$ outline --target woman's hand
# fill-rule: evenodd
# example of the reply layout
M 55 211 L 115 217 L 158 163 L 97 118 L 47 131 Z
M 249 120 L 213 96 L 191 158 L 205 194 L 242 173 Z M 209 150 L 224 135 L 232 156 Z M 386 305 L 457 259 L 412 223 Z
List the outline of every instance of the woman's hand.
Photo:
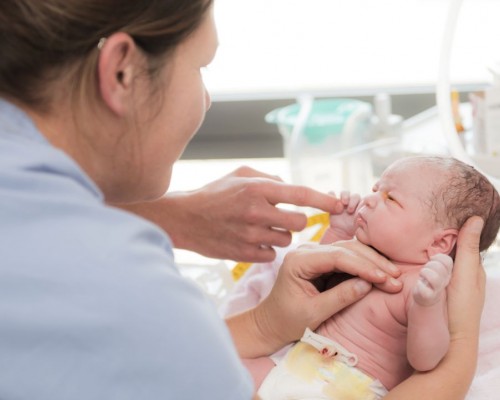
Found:
M 479 240 L 483 224 L 479 217 L 474 217 L 469 219 L 461 230 L 458 238 L 457 251 L 452 277 L 450 283 L 447 288 L 448 304 L 449 326 L 452 341 L 467 339 L 477 341 L 479 335 L 480 321 L 485 299 L 485 293 L 486 275 L 481 260 L 479 249 Z
M 287 184 L 277 177 L 260 172 L 248 167 L 241 167 L 233 172 L 195 191 L 170 193 L 158 201 L 121 207 L 142 215 L 161 226 L 172 237 L 175 247 L 191 250 L 209 257 L 251 262 L 267 262 L 275 259 L 275 252 L 271 246 L 285 247 L 291 243 L 292 231 L 300 231 L 305 228 L 307 221 L 305 213 L 278 208 L 279 203 L 316 208 L 331 213 L 342 212 L 343 206 L 335 197 L 306 187 Z
M 391 292 L 398 292 L 402 287 L 391 275 L 397 276 L 400 272 L 389 261 L 372 249 L 358 242 L 352 241 L 331 245 L 319 245 L 309 244 L 287 254 L 281 267 L 275 284 L 269 296 L 254 309 L 228 319 L 228 324 L 232 332 L 235 343 L 242 357 L 257 357 L 270 354 L 287 344 L 301 337 L 306 327 L 314 330 L 322 322 L 340 310 L 358 300 L 368 293 L 372 283 L 382 284 L 385 289 Z M 360 278 L 347 280 L 334 287 L 323 292 L 319 291 L 314 283 L 320 276 L 336 272 L 344 272 Z

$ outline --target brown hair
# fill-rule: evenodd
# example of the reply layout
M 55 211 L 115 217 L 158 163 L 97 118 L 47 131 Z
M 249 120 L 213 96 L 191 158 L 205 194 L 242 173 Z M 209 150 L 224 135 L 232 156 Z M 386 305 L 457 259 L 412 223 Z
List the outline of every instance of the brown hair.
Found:
M 460 229 L 469 217 L 478 216 L 484 220 L 484 225 L 481 235 L 479 247 L 481 252 L 491 246 L 497 237 L 500 226 L 500 197 L 498 192 L 489 180 L 481 173 L 473 167 L 452 157 L 417 157 L 440 168 L 443 172 L 442 176 L 444 184 L 437 184 L 438 189 L 433 194 L 431 202 L 438 222 L 445 223 L 448 227 Z
M 181 42 L 200 25 L 213 0 L 46 0 L 2 0 L 0 15 L 0 96 L 10 98 L 43 112 L 50 110 L 52 95 L 51 83 L 57 81 L 65 71 L 72 71 L 70 92 L 75 100 L 77 95 L 94 94 L 97 82 L 98 41 L 116 32 L 124 32 L 129 34 L 146 55 L 148 60 L 148 72 L 152 78 L 177 45 Z

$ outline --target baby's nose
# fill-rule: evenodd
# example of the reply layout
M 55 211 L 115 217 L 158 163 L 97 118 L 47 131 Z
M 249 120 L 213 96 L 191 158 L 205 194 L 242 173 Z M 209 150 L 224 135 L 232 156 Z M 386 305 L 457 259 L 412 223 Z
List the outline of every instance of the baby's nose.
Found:
M 364 203 L 367 207 L 372 208 L 376 206 L 378 199 L 379 195 L 378 197 L 377 193 L 373 193 L 371 194 L 366 196 L 363 200 L 363 205 Z

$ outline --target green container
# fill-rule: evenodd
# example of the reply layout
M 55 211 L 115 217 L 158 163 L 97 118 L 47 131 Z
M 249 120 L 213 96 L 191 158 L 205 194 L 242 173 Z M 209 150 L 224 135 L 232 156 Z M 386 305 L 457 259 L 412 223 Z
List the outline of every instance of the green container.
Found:
M 308 143 L 313 144 L 321 144 L 330 136 L 346 133 L 346 129 L 354 129 L 360 132 L 364 132 L 368 126 L 370 119 L 372 108 L 370 104 L 354 99 L 315 99 L 303 128 L 302 136 L 306 138 Z M 265 121 L 272 124 L 276 124 L 280 132 L 286 141 L 291 135 L 300 111 L 300 104 L 294 104 L 273 110 L 265 116 Z M 357 120 L 355 126 L 348 126 L 348 121 L 352 118 L 355 113 Z

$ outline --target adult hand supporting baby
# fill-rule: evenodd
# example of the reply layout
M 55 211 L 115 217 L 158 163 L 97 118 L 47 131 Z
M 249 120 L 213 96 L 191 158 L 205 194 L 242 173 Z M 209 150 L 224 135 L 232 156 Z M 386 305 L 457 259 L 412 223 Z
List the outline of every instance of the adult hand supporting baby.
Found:
M 285 345 L 301 337 L 306 327 L 314 330 L 322 322 L 345 307 L 365 296 L 371 288 L 371 283 L 381 284 L 390 281 L 388 272 L 394 267 L 389 261 L 373 250 L 361 244 L 342 242 L 338 245 L 323 245 L 311 244 L 302 246 L 286 255 L 271 293 L 254 309 L 232 317 L 227 320 L 236 346 L 242 358 L 253 358 L 271 354 Z M 343 272 L 360 278 L 351 279 L 323 292 L 318 290 L 313 282 L 320 276 L 334 272 Z M 395 293 L 401 289 L 401 285 L 392 286 L 389 282 L 386 289 Z
M 449 327 L 451 340 L 448 353 L 436 368 L 426 373 L 416 373 L 393 389 L 384 399 L 395 399 L 404 400 L 430 398 L 449 400 L 463 399 L 467 392 L 473 379 L 477 361 L 480 320 L 485 298 L 485 273 L 482 266 L 478 246 L 483 223 L 479 217 L 472 217 L 465 224 L 458 235 L 457 252 L 451 280 L 447 288 L 448 304 Z
M 305 213 L 276 207 L 279 203 L 317 208 L 326 212 L 337 213 L 342 211 L 342 205 L 334 196 L 319 192 L 307 187 L 287 184 L 277 177 L 263 173 L 248 167 L 241 167 L 233 172 L 195 191 L 169 193 L 157 201 L 119 206 L 138 214 L 160 225 L 170 236 L 176 248 L 187 249 L 209 257 L 252 262 L 267 262 L 275 259 L 275 251 L 271 246 L 285 247 L 289 245 L 292 237 L 291 231 L 302 231 L 308 222 Z

